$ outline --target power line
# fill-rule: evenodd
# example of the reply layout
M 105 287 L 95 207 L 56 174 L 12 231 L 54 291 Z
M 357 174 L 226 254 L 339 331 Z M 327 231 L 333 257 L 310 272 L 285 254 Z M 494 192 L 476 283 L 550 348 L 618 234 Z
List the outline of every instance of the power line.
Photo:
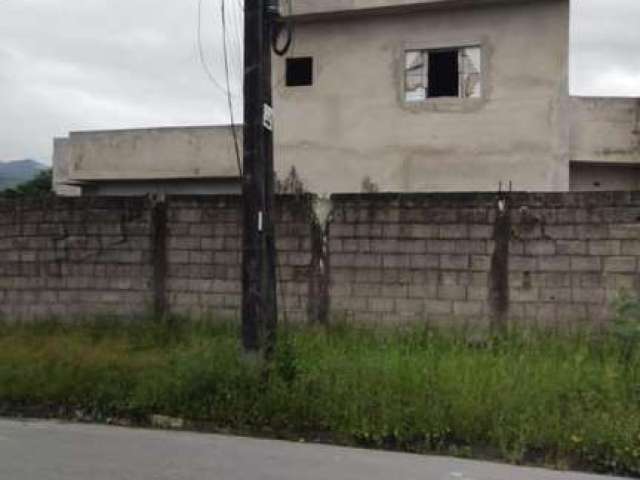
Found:
M 242 169 L 242 162 L 240 156 L 240 151 L 234 118 L 233 103 L 230 87 L 229 68 L 229 63 L 227 45 L 227 26 L 226 17 L 225 0 L 221 0 L 221 13 L 222 29 L 224 61 L 225 73 L 227 89 L 227 97 L 229 112 L 230 126 L 235 152 L 237 166 L 240 178 L 243 174 Z
M 198 0 L 198 10 L 197 33 L 197 43 L 199 58 L 204 71 L 211 83 L 225 95 L 229 93 L 217 80 L 209 65 L 206 60 L 202 40 L 202 20 L 203 0 Z

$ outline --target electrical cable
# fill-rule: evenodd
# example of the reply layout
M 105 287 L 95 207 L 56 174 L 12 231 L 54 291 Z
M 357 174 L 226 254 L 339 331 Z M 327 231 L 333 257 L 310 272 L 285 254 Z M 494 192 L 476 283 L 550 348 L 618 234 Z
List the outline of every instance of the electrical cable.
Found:
M 223 93 L 228 94 L 229 92 L 218 82 L 209 65 L 206 60 L 202 40 L 202 20 L 203 0 L 198 0 L 198 11 L 197 34 L 197 43 L 199 58 L 202 67 L 206 75 L 212 84 Z
M 279 56 L 284 56 L 289 51 L 293 41 L 293 23 L 291 19 L 292 9 L 292 0 L 287 0 L 288 5 L 287 14 L 287 18 L 283 21 L 280 17 L 278 21 L 274 21 L 274 27 L 271 40 L 273 51 Z M 278 46 L 278 41 L 283 32 L 286 32 L 285 42 L 283 46 Z
M 227 88 L 227 97 L 230 121 L 230 126 L 235 152 L 238 171 L 240 177 L 243 177 L 243 171 L 238 138 L 235 125 L 233 107 L 233 102 L 230 87 L 230 81 L 229 62 L 227 46 L 227 33 L 226 10 L 225 6 L 226 0 L 221 0 L 221 14 L 224 58 L 225 73 Z

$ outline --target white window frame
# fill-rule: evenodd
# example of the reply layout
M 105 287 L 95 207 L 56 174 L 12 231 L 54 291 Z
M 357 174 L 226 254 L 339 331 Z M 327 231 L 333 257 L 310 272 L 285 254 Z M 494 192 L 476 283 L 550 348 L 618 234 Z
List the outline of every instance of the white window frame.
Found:
M 417 42 L 407 42 L 403 43 L 399 52 L 399 95 L 401 104 L 409 108 L 415 108 L 435 106 L 445 106 L 449 105 L 453 107 L 466 105 L 471 107 L 483 104 L 486 100 L 488 63 L 485 42 L 478 40 L 473 41 L 454 41 L 437 43 Z M 458 96 L 440 97 L 426 97 L 414 100 L 407 99 L 407 79 L 406 70 L 407 52 L 418 51 L 425 53 L 432 52 L 457 50 L 459 55 L 465 48 L 478 48 L 480 56 L 479 62 L 480 68 L 480 89 L 479 96 L 463 97 L 460 90 L 463 86 L 463 82 L 459 82 L 459 91 Z M 424 68 L 424 86 L 428 85 L 428 58 Z

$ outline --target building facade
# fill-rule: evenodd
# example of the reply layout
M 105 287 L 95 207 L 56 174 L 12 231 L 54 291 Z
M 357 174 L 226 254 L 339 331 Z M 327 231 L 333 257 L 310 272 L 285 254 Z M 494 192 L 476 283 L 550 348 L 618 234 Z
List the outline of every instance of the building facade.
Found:
M 570 98 L 568 86 L 570 0 L 297 0 L 283 6 L 283 13 L 295 26 L 292 47 L 283 58 L 274 55 L 275 160 L 278 177 L 284 180 L 295 168 L 296 178 L 306 190 L 322 194 L 365 191 L 418 192 L 447 191 L 494 191 L 500 188 L 527 191 L 635 189 L 640 185 L 640 103 L 635 99 Z M 198 131 L 197 149 L 181 132 L 163 131 L 162 154 L 145 145 L 159 141 L 139 142 L 123 151 L 108 139 L 109 133 L 70 135 L 70 151 L 60 155 L 59 163 L 67 166 L 67 180 L 99 183 L 107 170 L 114 185 L 127 177 L 218 179 L 214 190 L 237 182 L 231 137 L 218 128 Z

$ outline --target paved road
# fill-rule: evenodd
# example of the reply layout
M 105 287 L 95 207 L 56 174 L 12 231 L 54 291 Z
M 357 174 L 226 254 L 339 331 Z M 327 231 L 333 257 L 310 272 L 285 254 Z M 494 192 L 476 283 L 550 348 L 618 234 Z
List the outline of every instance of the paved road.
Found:
M 523 468 L 480 462 L 343 448 L 224 436 L 48 422 L 0 420 L 0 480 L 194 480 L 198 479 L 255 480 L 500 480 L 601 480 L 606 477 Z

